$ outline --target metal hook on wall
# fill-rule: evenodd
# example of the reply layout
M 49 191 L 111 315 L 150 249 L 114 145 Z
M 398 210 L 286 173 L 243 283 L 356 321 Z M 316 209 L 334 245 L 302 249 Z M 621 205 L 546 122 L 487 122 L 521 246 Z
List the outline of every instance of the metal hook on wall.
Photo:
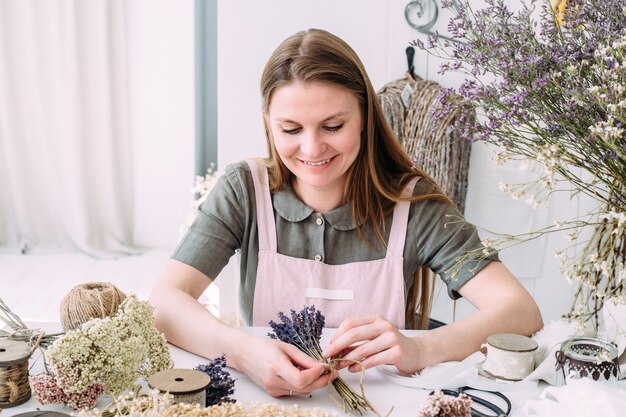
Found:
M 408 46 L 405 50 L 406 55 L 407 59 L 407 63 L 408 71 L 411 76 L 414 76 L 414 66 L 413 62 L 415 53 L 415 48 L 414 50 L 413 46 Z
M 404 10 L 405 18 L 408 24 L 419 32 L 430 36 L 435 35 L 440 38 L 455 42 L 459 42 L 459 40 L 448 36 L 433 32 L 431 29 L 437 21 L 439 16 L 439 7 L 436 0 L 413 0 L 406 5 Z M 427 13 L 430 9 L 432 17 L 428 21 Z M 457 2 L 453 0 L 453 4 Z

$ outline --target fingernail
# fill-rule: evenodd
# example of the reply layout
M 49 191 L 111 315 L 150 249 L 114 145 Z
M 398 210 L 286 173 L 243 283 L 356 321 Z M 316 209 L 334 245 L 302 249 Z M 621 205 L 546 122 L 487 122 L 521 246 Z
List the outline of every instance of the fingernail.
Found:
M 326 348 L 322 353 L 323 356 L 325 357 L 329 357 L 328 352 L 328 351 Z

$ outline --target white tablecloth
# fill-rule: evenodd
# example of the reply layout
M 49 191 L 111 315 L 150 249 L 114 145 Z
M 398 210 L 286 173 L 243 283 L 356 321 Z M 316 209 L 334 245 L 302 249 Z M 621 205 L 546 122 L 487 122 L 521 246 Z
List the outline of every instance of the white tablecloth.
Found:
M 415 416 L 419 411 L 430 391 L 421 389 L 406 387 L 394 384 L 376 369 L 370 369 L 365 372 L 364 381 L 365 395 L 382 416 L 386 414 L 394 406 L 391 416 L 402 417 Z M 262 389 L 256 385 L 245 375 L 229 368 L 232 377 L 236 379 L 234 398 L 239 402 L 246 404 L 252 402 L 262 403 L 275 402 L 286 406 L 298 403 L 302 407 L 318 407 L 344 415 L 329 396 L 328 390 L 322 389 L 315 392 L 310 396 L 298 396 L 274 398 L 269 395 Z M 19 406 L 5 409 L 0 412 L 0 417 L 7 417 L 30 411 L 41 410 L 60 411 L 71 415 L 73 410 L 57 404 L 41 405 L 32 397 L 28 402 Z M 174 346 L 170 346 L 172 355 L 176 368 L 192 368 L 200 364 L 209 363 L 206 359 L 185 351 Z M 512 402 L 514 411 L 513 415 L 517 415 L 525 401 L 530 398 L 537 397 L 543 388 L 541 385 L 531 389 L 508 391 L 504 392 Z M 358 389 L 360 374 L 352 374 L 344 370 L 341 374 L 342 378 L 354 388 Z M 40 327 L 48 331 L 58 330 L 58 324 L 49 323 L 45 324 L 38 323 L 28 327 Z M 263 337 L 268 333 L 268 328 L 248 328 L 244 330 Z M 333 329 L 326 329 L 322 338 L 322 346 L 328 343 L 332 334 Z M 41 369 L 41 359 L 38 359 L 31 370 L 31 376 L 39 373 Z M 97 405 L 100 409 L 110 402 L 110 397 L 103 397 Z M 415 334 L 415 331 L 407 331 L 408 334 Z M 37 357 L 33 357 L 30 361 L 35 361 Z M 333 394 L 337 397 L 336 391 L 332 390 Z M 257 360 L 264 360 L 260 356 Z

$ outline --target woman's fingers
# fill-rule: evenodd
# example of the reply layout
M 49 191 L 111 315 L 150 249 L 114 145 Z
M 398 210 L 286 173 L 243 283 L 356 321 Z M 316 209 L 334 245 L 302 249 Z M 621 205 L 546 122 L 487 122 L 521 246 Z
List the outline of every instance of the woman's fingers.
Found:
M 392 324 L 380 316 L 364 316 L 360 317 L 351 317 L 343 321 L 337 330 L 330 344 L 326 348 L 323 353 L 325 357 L 333 357 L 346 349 L 356 344 L 370 341 L 377 338 L 382 334 L 386 332 L 395 330 Z M 358 347 L 352 351 L 359 349 Z
M 339 338 L 343 336 L 346 332 L 354 328 L 374 323 L 380 317 L 376 315 L 368 315 L 366 316 L 352 316 L 345 319 L 342 322 L 335 332 L 331 340 L 331 344 L 335 342 Z
M 338 364 L 338 369 L 342 369 L 348 367 L 351 372 L 359 371 L 363 368 L 370 368 L 381 364 L 390 363 L 393 359 L 393 355 L 388 351 L 395 346 L 395 339 L 392 334 L 387 333 L 383 333 L 374 338 L 355 347 L 348 352 L 344 350 L 344 354 Z
M 247 360 L 243 363 L 245 373 L 249 375 L 252 380 L 274 397 L 279 397 L 287 395 L 303 395 L 328 384 L 330 378 L 337 376 L 327 372 L 328 366 L 309 356 L 294 346 L 275 340 L 259 340 L 256 348 L 252 355 L 246 355 Z
M 287 378 L 284 378 L 277 374 L 281 381 L 276 384 L 280 387 L 269 393 L 274 396 L 303 395 L 309 395 L 316 390 L 325 387 L 337 377 L 337 370 L 329 371 L 324 367 L 320 366 L 313 368 L 301 370 L 292 366 L 293 369 L 286 372 Z
M 403 335 L 400 331 L 395 328 L 392 323 L 380 316 L 366 316 L 346 319 L 341 325 L 331 344 L 324 351 L 324 355 L 339 357 L 335 365 L 339 370 L 348 367 L 350 372 L 358 372 L 362 370 L 384 364 L 394 365 L 404 372 L 410 373 L 416 370 L 415 358 L 419 357 L 420 350 L 416 341 Z
M 332 372 L 324 372 L 315 379 L 310 385 L 300 388 L 295 387 L 289 390 L 286 394 L 289 395 L 310 395 L 314 391 L 318 389 L 326 387 L 329 384 L 337 377 L 337 371 L 333 370 Z
M 293 364 L 294 364 L 301 368 L 310 368 L 320 366 L 321 362 L 305 353 L 295 346 L 285 343 L 281 342 L 284 350 L 291 360 Z
M 272 396 L 277 397 L 289 395 L 308 395 L 313 391 L 325 386 L 336 377 L 336 372 L 327 372 L 323 366 L 317 366 L 313 368 L 305 369 L 299 369 L 291 364 L 286 367 L 279 367 L 276 373 L 271 376 L 264 384 L 267 391 Z
M 307 394 L 328 384 L 330 378 L 337 377 L 330 370 L 328 365 L 320 362 L 304 353 L 294 346 L 284 343 L 283 348 L 290 363 L 286 366 L 281 366 L 278 370 L 277 374 L 284 382 L 285 395 L 291 394 L 300 395 Z

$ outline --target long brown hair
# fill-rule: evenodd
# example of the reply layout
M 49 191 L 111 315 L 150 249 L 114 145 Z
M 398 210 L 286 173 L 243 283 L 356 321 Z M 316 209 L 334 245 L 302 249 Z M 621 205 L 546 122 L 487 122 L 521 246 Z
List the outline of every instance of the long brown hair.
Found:
M 415 166 L 400 144 L 384 117 L 375 92 L 364 67 L 358 56 L 350 46 L 335 35 L 321 29 L 311 29 L 293 34 L 279 45 L 269 59 L 264 69 L 261 81 L 261 89 L 263 112 L 267 114 L 273 94 L 277 89 L 294 82 L 326 82 L 348 89 L 358 97 L 363 121 L 360 150 L 355 161 L 348 171 L 344 199 L 350 202 L 353 216 L 359 234 L 364 237 L 360 225 L 370 223 L 378 239 L 384 244 L 385 215 L 400 201 L 437 200 L 453 205 L 451 201 L 425 172 Z M 282 162 L 275 147 L 270 126 L 264 116 L 266 138 L 269 155 L 268 166 L 271 190 L 276 191 L 292 180 L 293 175 Z M 420 176 L 431 184 L 428 193 L 402 198 L 402 192 L 407 182 L 416 176 Z M 426 288 L 421 288 L 422 296 L 431 294 Z

